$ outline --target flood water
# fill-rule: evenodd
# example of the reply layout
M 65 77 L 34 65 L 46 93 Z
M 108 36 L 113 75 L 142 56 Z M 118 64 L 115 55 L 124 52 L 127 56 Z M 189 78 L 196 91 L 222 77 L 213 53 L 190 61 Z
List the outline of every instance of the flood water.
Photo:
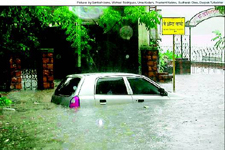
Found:
M 224 71 L 220 70 L 218 72 L 206 73 L 197 73 L 190 75 L 176 75 L 176 93 L 185 95 L 185 99 L 133 104 L 80 108 L 77 110 L 66 108 L 50 103 L 50 97 L 54 90 L 38 91 L 27 91 L 4 93 L 16 103 L 12 107 L 17 111 L 4 111 L 0 118 L 0 149 L 38 149 L 71 150 L 76 149 L 95 150 L 105 149 L 116 150 L 125 149 L 134 150 L 141 149 L 145 150 L 149 149 L 154 150 L 224 150 Z M 172 91 L 172 82 L 162 84 L 167 90 Z

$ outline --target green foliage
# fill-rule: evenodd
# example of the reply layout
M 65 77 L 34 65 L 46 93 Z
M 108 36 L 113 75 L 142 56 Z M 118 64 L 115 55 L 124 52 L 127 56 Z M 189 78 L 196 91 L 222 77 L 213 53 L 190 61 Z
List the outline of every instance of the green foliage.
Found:
M 217 11 L 218 9 L 221 14 L 225 14 L 225 6 L 215 6 L 215 8 Z
M 221 32 L 217 30 L 218 31 L 214 31 L 212 32 L 216 35 L 215 36 L 212 40 L 213 41 L 215 41 L 214 47 L 216 47 L 218 49 L 224 49 L 225 47 L 225 37 L 222 37 L 222 36 Z
M 164 53 L 161 54 L 165 57 L 167 57 L 168 60 L 173 60 L 173 51 L 168 50 Z M 177 58 L 181 58 L 181 55 L 179 55 L 175 54 L 175 60 Z
M 25 52 L 39 48 L 40 44 L 39 38 L 44 35 L 40 34 L 43 29 L 51 26 L 58 27 L 62 28 L 68 36 L 67 40 L 71 42 L 71 47 L 73 47 L 76 54 L 80 49 L 84 57 L 91 57 L 90 50 L 92 49 L 91 44 L 95 43 L 95 37 L 89 35 L 87 27 L 79 17 L 71 11 L 70 11 L 68 6 L 5 6 L 0 8 L 0 48 L 2 51 L 0 54 L 4 55 L 4 52 L 9 51 Z M 118 7 L 114 6 L 112 7 L 108 7 L 102 11 L 104 12 L 99 18 L 91 20 L 99 27 L 103 29 L 103 33 L 116 32 L 120 31 L 121 27 L 135 23 L 145 24 L 147 30 L 154 28 L 160 23 L 161 15 L 154 11 L 146 11 L 147 6 L 132 6 Z M 90 58 L 86 60 L 94 60 Z
M 133 22 L 137 22 L 139 19 L 140 24 L 145 24 L 146 29 L 149 30 L 152 28 L 156 28 L 158 23 L 159 24 L 160 24 L 160 20 L 162 17 L 160 14 L 155 11 L 146 11 L 146 7 L 144 6 L 138 6 L 134 7 L 132 6 L 128 6 L 126 7 L 125 7 L 124 11 L 128 19 L 129 19 Z
M 126 6 L 125 5 L 124 10 L 119 7 L 112 6 L 114 7 L 109 7 L 106 9 L 105 9 L 103 14 L 100 18 L 98 22 L 99 26 L 103 28 L 104 28 L 104 33 L 106 33 L 110 31 L 119 31 L 119 30 L 122 26 L 127 25 L 131 23 L 137 23 L 139 19 L 139 22 L 141 24 L 145 24 L 146 29 L 149 30 L 152 28 L 156 28 L 158 23 L 159 24 L 160 24 L 160 20 L 162 17 L 161 15 L 154 11 L 146 11 L 146 6 Z
M 12 104 L 12 101 L 9 99 L 5 97 L 0 97 L 0 107 L 8 106 Z
M 118 7 L 112 6 L 114 7 L 108 7 L 104 9 L 103 10 L 103 14 L 97 19 L 92 19 L 93 23 L 94 23 L 99 27 L 103 29 L 103 34 L 105 34 L 111 32 L 117 32 L 121 30 L 119 29 L 125 25 L 128 25 L 132 23 L 138 23 L 138 19 L 141 24 L 145 24 L 146 28 L 149 30 L 150 28 L 154 28 L 160 23 L 161 15 L 154 11 L 148 12 L 145 9 L 147 8 L 144 6 L 135 6 Z M 91 38 L 90 37 L 87 30 L 86 26 L 82 25 L 82 20 L 78 18 L 78 16 L 69 11 L 68 7 L 61 7 L 56 9 L 53 15 L 54 17 L 55 15 L 55 20 L 53 20 L 59 24 L 64 29 L 66 29 L 66 34 L 68 34 L 68 36 L 67 40 L 72 42 L 72 47 L 80 47 L 82 51 L 83 57 L 87 57 L 85 58 L 90 62 L 94 63 L 94 61 L 91 57 L 90 51 L 92 47 L 91 48 L 91 43 L 95 43 L 95 37 Z M 62 16 L 58 18 L 56 16 Z
M 0 10 L 0 34 L 2 35 L 0 38 L 0 48 L 3 50 L 20 51 L 29 50 L 30 48 L 38 46 L 39 44 L 37 36 L 40 26 L 40 22 L 39 24 L 38 19 L 35 14 L 37 7 L 16 6 L 10 6 L 8 7 L 1 7 Z
M 109 8 L 105 9 L 103 14 L 98 21 L 98 25 L 103 28 L 104 28 L 104 33 L 106 33 L 112 29 L 114 29 L 118 30 L 121 25 L 122 19 L 123 19 L 121 15 L 122 14 L 117 11 L 112 8 L 114 7 L 107 7 Z
M 155 40 L 151 39 L 150 42 L 149 47 L 150 45 L 151 49 L 155 50 L 159 50 L 160 48 L 159 43 L 158 45 L 158 40 Z
M 71 46 L 75 48 L 79 42 L 78 43 L 78 39 L 81 38 L 81 49 L 87 48 L 91 49 L 87 43 L 93 40 L 89 38 L 86 28 L 83 26 L 77 28 L 76 22 L 81 22 L 76 15 L 71 12 L 67 6 L 52 6 L 54 7 L 48 6 L 11 6 L 7 7 L 0 7 L 0 34 L 2 35 L 0 38 L 0 48 L 4 50 L 15 51 L 26 51 L 32 49 L 38 48 L 40 46 L 39 39 L 40 35 L 40 31 L 50 26 L 56 26 L 60 27 L 65 30 L 68 36 L 67 40 L 73 44 Z
M 160 67 L 160 71 L 163 72 L 165 68 L 169 63 L 169 62 L 173 60 L 173 51 L 168 50 L 165 52 L 161 52 L 163 51 L 162 48 L 159 52 L 159 59 Z M 177 58 L 181 58 L 181 55 L 179 55 L 175 54 L 175 60 Z
M 80 47 L 82 51 L 83 50 L 87 50 L 89 51 L 91 49 L 90 42 L 94 42 L 94 40 L 90 38 L 89 34 L 88 36 L 88 31 L 86 27 L 83 25 L 82 24 L 82 20 L 77 17 L 74 13 L 69 10 L 69 7 L 65 6 L 61 6 L 63 7 L 57 7 L 59 8 L 55 9 L 53 15 L 52 13 L 53 19 L 53 21 L 54 25 L 58 26 L 65 30 L 65 33 L 68 35 L 67 40 L 71 42 L 72 44 L 70 45 L 74 48 L 76 48 L 75 51 L 76 54 L 78 52 L 76 47 Z

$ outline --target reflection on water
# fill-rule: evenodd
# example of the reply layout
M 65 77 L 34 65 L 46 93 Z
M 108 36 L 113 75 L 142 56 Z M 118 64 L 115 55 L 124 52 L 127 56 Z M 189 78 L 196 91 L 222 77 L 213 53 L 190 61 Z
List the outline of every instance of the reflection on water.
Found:
M 164 102 L 152 102 L 144 104 L 135 104 L 119 105 L 99 107 L 87 108 L 81 109 L 77 112 L 59 107 L 57 112 L 61 112 L 58 116 L 56 130 L 59 130 L 58 136 L 54 140 L 65 140 L 66 144 L 63 145 L 63 148 L 70 149 L 74 146 L 76 146 L 82 149 L 85 149 L 90 146 L 90 149 L 125 149 L 138 149 L 149 148 L 154 147 L 162 148 L 166 146 L 163 143 L 169 142 L 170 138 L 169 136 L 170 134 L 168 129 L 172 129 L 175 127 L 168 125 L 165 119 L 169 116 L 165 111 L 166 105 L 169 107 L 170 103 L 168 104 Z M 150 108 L 144 108 L 147 104 Z

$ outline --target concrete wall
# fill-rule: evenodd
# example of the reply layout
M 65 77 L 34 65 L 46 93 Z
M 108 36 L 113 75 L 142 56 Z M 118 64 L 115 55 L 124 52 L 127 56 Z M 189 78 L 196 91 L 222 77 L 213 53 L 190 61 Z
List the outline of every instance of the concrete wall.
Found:
M 149 46 L 150 37 L 155 40 L 158 38 L 158 32 L 157 30 L 159 29 L 152 29 L 149 31 L 148 32 L 144 24 L 139 24 L 139 21 L 138 23 L 138 60 L 139 66 L 138 71 L 139 69 L 139 74 L 142 74 L 141 63 L 142 62 L 141 57 L 141 49 L 140 51 L 141 46 L 145 45 L 148 46 Z M 149 11 L 149 6 L 146 6 L 146 11 Z M 151 10 L 155 10 L 157 8 L 151 8 Z
M 149 31 L 147 31 L 145 26 L 143 23 L 142 25 L 138 25 L 138 44 L 139 42 L 138 46 L 139 50 L 141 46 L 144 45 L 149 45 Z

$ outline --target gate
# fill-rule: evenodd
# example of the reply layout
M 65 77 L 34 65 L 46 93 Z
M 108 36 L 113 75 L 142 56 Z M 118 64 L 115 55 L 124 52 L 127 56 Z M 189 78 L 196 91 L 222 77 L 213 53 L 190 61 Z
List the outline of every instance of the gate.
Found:
M 8 89 L 15 90 L 15 89 L 20 90 L 18 89 L 26 90 L 47 89 L 52 89 L 54 88 L 54 84 L 53 63 L 53 49 L 48 48 L 46 49 L 41 49 L 28 54 L 26 52 L 22 54 L 21 53 L 16 55 L 11 54 L 11 55 L 8 62 L 6 60 L 6 64 L 10 64 L 8 68 L 9 75 L 8 76 L 9 80 Z M 5 84 L 0 82 L 0 88 L 4 86 Z M 6 78 L 5 81 L 7 81 Z
M 25 90 L 36 90 L 38 87 L 37 69 L 37 55 L 33 54 L 28 55 L 30 56 L 26 55 L 22 55 L 21 60 L 21 74 L 22 82 L 21 80 L 22 89 Z
M 22 79 L 22 89 L 24 90 L 28 90 L 28 89 L 32 90 L 36 90 L 37 88 L 38 83 L 37 78 L 37 69 L 29 68 L 25 68 L 27 69 L 22 69 L 22 75 L 21 73 Z

